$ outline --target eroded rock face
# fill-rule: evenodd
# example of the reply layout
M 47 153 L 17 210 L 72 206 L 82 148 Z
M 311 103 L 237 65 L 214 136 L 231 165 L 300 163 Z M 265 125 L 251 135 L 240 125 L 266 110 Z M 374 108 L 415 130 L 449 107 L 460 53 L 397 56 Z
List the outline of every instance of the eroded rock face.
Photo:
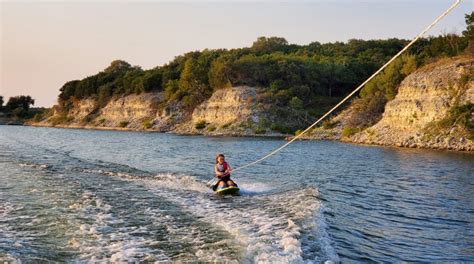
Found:
M 81 121 L 95 109 L 95 104 L 96 106 L 95 100 L 91 99 L 85 99 L 76 102 L 73 108 L 70 112 L 70 114 L 74 119 L 77 122 Z
M 217 90 L 210 98 L 195 108 L 192 113 L 187 110 L 179 103 L 170 103 L 163 109 L 157 107 L 164 99 L 163 93 L 147 93 L 139 95 L 130 95 L 112 99 L 103 108 L 97 108 L 95 99 L 87 99 L 74 102 L 74 106 L 67 114 L 67 122 L 59 125 L 65 127 L 83 127 L 88 128 L 152 130 L 157 131 L 170 131 L 180 133 L 222 135 L 255 135 L 259 122 L 270 118 L 264 107 L 257 99 L 260 90 L 254 87 L 240 86 Z M 448 149 L 474 151 L 474 143 L 454 129 L 449 131 L 428 136 L 427 126 L 445 118 L 452 107 L 474 102 L 474 84 L 473 80 L 463 83 L 461 79 L 474 71 L 474 56 L 465 57 L 447 60 L 428 65 L 408 76 L 402 83 L 395 99 L 387 104 L 382 119 L 375 125 L 349 138 L 342 138 L 342 140 L 360 143 L 414 147 Z M 341 139 L 341 130 L 346 126 L 345 122 L 350 118 L 353 108 L 349 107 L 333 119 L 336 126 L 329 130 L 324 129 L 307 137 L 309 139 Z M 56 109 L 51 120 L 65 114 Z M 272 136 L 271 131 L 264 127 L 265 136 Z M 39 125 L 49 125 L 47 121 Z M 200 122 L 204 127 L 198 128 Z
M 203 120 L 211 124 L 220 125 L 230 124 L 247 120 L 248 118 L 258 123 L 258 118 L 255 114 L 257 93 L 255 88 L 249 87 L 241 86 L 239 87 L 235 87 L 217 90 L 211 97 L 211 98 L 194 109 L 192 116 L 192 122 L 196 123 Z
M 257 88 L 244 86 L 219 89 L 210 98 L 198 106 L 192 112 L 186 112 L 180 103 L 169 103 L 164 109 L 159 109 L 158 105 L 165 99 L 163 93 L 146 93 L 138 95 L 130 95 L 113 98 L 103 107 L 98 107 L 96 100 L 91 98 L 76 101 L 67 114 L 66 123 L 62 122 L 56 126 L 65 127 L 104 128 L 115 128 L 162 131 L 172 131 L 180 133 L 195 133 L 214 134 L 234 132 L 241 135 L 252 134 L 251 129 L 242 128 L 241 124 L 250 122 L 256 124 L 259 120 L 259 111 L 257 105 Z M 50 120 L 45 122 L 53 123 L 54 118 L 66 114 L 58 110 Z M 203 121 L 208 129 L 197 129 L 195 125 Z
M 399 131 L 408 130 L 411 132 L 418 132 L 431 122 L 440 120 L 445 117 L 448 111 L 455 103 L 458 95 L 461 102 L 472 102 L 472 98 L 467 98 L 459 86 L 459 80 L 463 74 L 467 73 L 468 69 L 473 67 L 474 60 L 469 61 L 458 61 L 436 67 L 431 70 L 419 71 L 408 76 L 401 84 L 398 94 L 395 99 L 387 103 L 382 120 L 373 128 L 381 127 L 389 125 L 391 129 Z M 473 81 L 468 84 L 467 90 L 471 93 L 473 89 Z
M 156 113 L 156 104 L 163 100 L 162 94 L 158 93 L 145 93 L 147 94 L 134 95 L 130 95 L 110 100 L 104 108 L 100 109 L 99 115 L 94 119 L 98 122 L 104 123 L 107 126 L 119 126 L 127 123 L 127 127 L 141 128 L 143 122 L 148 121 L 152 123 Z
M 196 107 L 193 112 L 189 121 L 178 126 L 176 131 L 182 133 L 194 133 L 219 134 L 230 129 L 237 134 L 246 134 L 240 125 L 247 122 L 258 123 L 260 111 L 257 106 L 257 89 L 253 87 L 243 86 L 225 88 L 215 91 L 210 98 Z M 198 123 L 205 125 L 206 129 L 195 128 Z
M 163 100 L 163 93 L 145 93 L 138 95 L 131 95 L 113 98 L 103 107 L 99 107 L 98 103 L 94 98 L 90 98 L 74 101 L 72 107 L 69 111 L 65 112 L 58 106 L 54 108 L 53 116 L 38 125 L 52 125 L 62 127 L 106 128 L 120 128 L 143 129 L 145 122 L 149 124 L 149 129 L 153 124 L 155 118 L 156 120 L 157 104 Z M 59 124 L 54 123 L 61 116 L 65 116 Z
M 439 121 L 446 117 L 452 107 L 474 102 L 474 84 L 472 80 L 464 84 L 460 81 L 461 77 L 473 73 L 474 57 L 469 57 L 436 63 L 425 67 L 408 76 L 402 83 L 395 99 L 387 103 L 382 119 L 375 125 L 351 137 L 350 141 L 361 143 L 402 146 L 409 147 L 420 147 L 465 150 L 474 150 L 473 142 L 462 137 L 458 138 L 454 135 L 442 136 L 438 135 L 433 138 L 427 137 L 427 128 L 430 123 Z

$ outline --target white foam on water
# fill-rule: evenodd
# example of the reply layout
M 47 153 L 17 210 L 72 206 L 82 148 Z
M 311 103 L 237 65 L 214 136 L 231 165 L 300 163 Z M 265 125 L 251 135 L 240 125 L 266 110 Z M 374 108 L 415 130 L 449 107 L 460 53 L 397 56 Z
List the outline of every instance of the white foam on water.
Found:
M 158 174 L 153 177 L 153 180 L 159 182 L 162 187 L 178 190 L 183 190 L 184 187 L 188 190 L 196 192 L 207 192 L 209 188 L 203 188 L 205 185 L 201 182 L 196 181 L 195 177 L 185 175 L 177 174 Z
M 11 223 L 21 218 L 32 218 L 29 216 L 15 216 L 11 213 L 24 209 L 23 205 L 14 204 L 9 202 L 4 202 L 6 203 L 0 204 L 0 217 L 2 221 L 0 221 L 0 247 L 10 247 L 21 248 L 29 244 L 29 234 L 23 231 L 16 229 L 15 227 L 8 224 L 9 222 Z
M 185 262 L 190 261 L 195 263 L 197 259 L 201 262 L 214 262 L 237 263 L 238 262 L 228 257 L 228 253 L 232 250 L 228 246 L 234 244 L 232 239 L 226 238 L 221 239 L 216 242 L 208 237 L 209 233 L 203 230 L 199 225 L 193 224 L 183 225 L 183 221 L 180 217 L 181 213 L 177 215 L 161 209 L 153 209 L 149 208 L 146 212 L 153 220 L 154 218 L 155 225 L 165 225 L 167 237 L 172 244 L 186 245 L 185 251 L 173 256 L 172 262 Z
M 301 256 L 301 258 L 286 259 L 289 263 L 313 262 L 320 263 L 326 260 L 332 260 L 338 262 L 339 259 L 332 245 L 332 241 L 327 233 L 327 226 L 324 221 L 324 217 L 322 213 L 322 205 L 317 199 L 318 193 L 316 189 L 312 188 L 305 188 L 305 189 L 290 191 L 279 194 L 270 195 L 265 198 L 271 200 L 270 204 L 277 204 L 286 208 L 288 212 L 285 216 L 288 220 L 288 226 L 283 232 L 281 244 L 285 251 L 290 253 L 291 256 Z M 316 256 L 314 252 L 320 253 Z M 317 202 L 312 202 L 314 200 Z
M 99 174 L 109 176 L 114 176 L 124 178 L 135 178 L 137 177 L 133 175 L 128 173 L 116 172 L 108 171 L 100 169 L 83 169 L 82 172 L 87 173 L 95 174 Z
M 46 169 L 50 168 L 50 165 L 46 164 L 27 163 L 20 163 L 19 166 L 21 167 L 25 167 L 41 169 L 45 170 Z
M 271 186 L 261 183 L 239 181 L 242 196 L 236 197 L 223 197 L 221 202 L 205 184 L 188 175 L 162 174 L 144 178 L 125 173 L 109 172 L 101 170 L 92 170 L 88 172 L 121 178 L 136 183 L 140 183 L 156 195 L 181 206 L 182 210 L 221 228 L 230 234 L 232 241 L 223 240 L 223 243 L 231 243 L 239 245 L 241 249 L 240 262 L 287 263 L 320 262 L 329 261 L 340 262 L 327 231 L 316 189 L 310 188 L 279 193 L 275 193 Z M 194 257 L 202 261 L 235 261 L 231 258 L 226 258 L 226 253 L 217 245 L 209 245 L 202 248 L 195 246 L 192 257 L 188 254 L 183 256 L 183 260 L 188 260 Z M 190 235 L 183 234 L 173 223 L 181 221 L 169 215 L 160 216 L 160 212 L 149 210 L 149 214 L 161 223 L 167 223 L 167 230 L 171 236 L 186 241 L 189 245 L 198 245 L 200 241 Z M 118 260 L 128 259 L 134 261 L 138 255 L 142 259 L 147 253 L 140 250 L 141 241 L 129 241 L 131 247 L 117 243 L 106 250 L 114 252 L 113 257 Z M 85 233 L 95 234 L 98 230 L 85 227 Z M 240 200 L 236 204 L 230 201 L 226 204 L 226 199 Z M 240 203 L 246 204 L 241 207 L 234 207 Z M 108 238 L 118 238 L 114 235 Z M 161 259 L 166 255 L 162 253 Z M 95 202 L 100 205 L 101 201 Z
M 338 255 L 333 245 L 334 244 L 327 230 L 330 228 L 328 226 L 323 215 L 324 209 L 326 208 L 322 207 L 320 209 L 320 213 L 321 217 L 318 217 L 317 223 L 313 228 L 314 233 L 317 234 L 318 240 L 321 246 L 322 250 L 327 258 L 325 262 L 325 264 L 327 263 L 331 264 L 332 263 L 340 263 L 340 260 Z
M 23 209 L 24 207 L 20 205 L 16 205 L 9 202 L 5 202 L 5 203 L 0 204 L 0 216 L 1 214 L 2 218 L 6 218 L 12 211 L 19 210 Z
M 239 261 L 248 262 L 279 263 L 321 262 L 328 260 L 338 261 L 338 257 L 331 245 L 331 241 L 326 231 L 320 230 L 326 228 L 321 215 L 321 205 L 317 198 L 317 190 L 312 188 L 273 194 L 233 197 L 221 197 L 222 201 L 216 198 L 212 191 L 205 187 L 204 183 L 196 181 L 192 176 L 158 175 L 151 179 L 129 178 L 127 180 L 139 182 L 157 195 L 180 205 L 183 210 L 217 226 L 227 231 L 242 250 Z M 270 190 L 266 185 L 258 183 L 248 187 L 242 181 L 239 186 L 248 193 L 255 194 L 264 194 Z M 302 248 L 302 243 L 318 243 L 310 249 L 318 248 L 319 256 L 311 256 L 303 260 L 303 251 L 307 248 Z M 205 261 L 212 261 L 227 260 L 218 254 L 215 259 L 206 258 Z M 308 228 L 312 228 L 309 232 L 315 237 L 314 241 L 307 239 Z M 201 251 L 197 251 L 195 256 L 201 259 L 205 254 Z M 228 199 L 236 199 L 236 203 L 224 202 Z M 305 252 L 305 258 L 311 252 Z M 163 188 L 173 190 L 168 192 Z
M 92 192 L 86 191 L 77 201 L 68 207 L 77 217 L 69 218 L 70 226 L 75 227 L 70 230 L 68 235 L 71 237 L 68 244 L 80 253 L 80 260 L 92 262 L 136 262 L 146 260 L 154 261 L 168 259 L 166 255 L 156 249 L 150 249 L 156 242 L 136 234 L 148 232 L 146 226 L 138 227 L 129 227 L 116 224 L 123 224 L 123 220 L 115 216 L 111 211 L 112 207 L 101 199 L 96 197 Z M 87 222 L 85 220 L 92 220 Z
M 2 253 L 0 253 L 0 263 L 16 264 L 20 264 L 22 263 L 21 259 L 18 258 L 13 255 L 6 253 L 8 254 Z
M 238 182 L 239 186 L 241 195 L 253 195 L 264 194 L 269 192 L 273 190 L 273 188 L 271 185 L 259 182 L 249 182 L 241 180 Z

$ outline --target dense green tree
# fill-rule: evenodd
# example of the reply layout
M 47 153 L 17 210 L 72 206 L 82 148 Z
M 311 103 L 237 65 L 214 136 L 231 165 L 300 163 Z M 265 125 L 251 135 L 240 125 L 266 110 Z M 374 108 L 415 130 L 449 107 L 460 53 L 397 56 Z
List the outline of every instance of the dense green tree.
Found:
M 258 96 L 262 101 L 279 107 L 298 106 L 309 111 L 321 107 L 323 98 L 328 102 L 345 95 L 355 88 L 408 43 L 403 39 L 369 40 L 352 39 L 346 42 L 323 43 L 313 42 L 307 45 L 291 45 L 282 37 L 260 37 L 250 47 L 227 50 L 207 50 L 189 52 L 176 57 L 165 65 L 149 70 L 143 70 L 122 60 L 115 60 L 105 69 L 97 74 L 83 79 L 67 82 L 60 88 L 59 102 L 64 105 L 71 105 L 72 98 L 80 99 L 94 96 L 103 104 L 114 96 L 145 92 L 164 91 L 166 101 L 178 101 L 191 108 L 209 97 L 215 90 L 230 86 L 247 85 L 266 89 Z M 371 109 L 375 111 L 383 110 L 383 105 L 394 97 L 402 79 L 417 68 L 437 58 L 455 56 L 467 51 L 468 39 L 472 37 L 472 22 L 474 14 L 466 15 L 467 27 L 462 36 L 451 34 L 421 39 L 411 47 L 405 56 L 393 63 L 381 74 L 364 87 L 360 94 L 359 106 L 361 110 Z
M 142 83 L 144 92 L 158 91 L 163 90 L 162 83 L 162 72 L 158 69 L 153 69 L 155 70 L 146 71 L 143 76 L 142 79 Z
M 399 85 L 406 76 L 416 70 L 416 60 L 414 55 L 403 55 L 393 62 L 381 73 L 372 79 L 360 92 L 360 98 L 356 99 L 352 105 L 353 109 L 353 114 L 351 119 L 346 123 L 350 127 L 367 127 L 377 122 L 381 117 L 383 113 L 385 104 L 394 98 L 398 91 Z
M 193 58 L 189 58 L 186 62 L 178 83 L 179 85 L 179 89 L 184 93 L 184 97 L 183 97 L 185 105 L 190 107 L 195 105 L 209 96 L 211 91 L 206 83 L 207 75 L 206 69 L 203 65 L 199 63 L 198 59 Z
M 228 87 L 232 85 L 230 81 L 231 68 L 232 62 L 230 56 L 223 55 L 225 56 L 221 56 L 212 62 L 209 70 L 208 77 L 210 86 L 215 90 L 221 88 Z
M 189 107 L 193 107 L 207 98 L 211 95 L 213 90 L 209 84 L 209 73 L 212 63 L 219 55 L 219 51 L 214 52 L 212 51 L 205 50 L 202 52 L 197 52 L 189 53 L 185 55 L 187 58 L 185 62 L 178 81 L 179 89 L 176 91 L 177 95 L 173 98 L 181 98 L 185 106 Z
M 474 54 L 474 12 L 470 12 L 472 13 L 465 15 L 466 28 L 467 29 L 462 32 L 465 39 L 467 43 L 467 46 L 465 50 L 465 53 L 470 54 Z
M 261 37 L 260 37 L 252 44 L 251 49 L 255 52 L 259 54 L 270 53 L 278 51 L 284 51 L 287 49 L 288 43 L 285 38 L 277 37 L 270 37 L 268 38 L 263 36 Z
M 339 96 L 344 94 L 356 84 L 371 73 L 377 67 L 398 47 L 404 44 L 403 40 L 372 41 L 352 40 L 346 44 L 341 42 L 322 44 L 315 42 L 307 46 L 289 45 L 285 39 L 274 37 L 267 38 L 261 37 L 249 48 L 226 50 L 205 50 L 201 52 L 190 52 L 176 58 L 168 64 L 148 71 L 144 71 L 138 67 L 132 67 L 129 63 L 119 60 L 113 61 L 104 71 L 79 81 L 72 81 L 67 83 L 61 88 L 60 101 L 66 101 L 73 96 L 79 99 L 100 94 L 100 98 L 109 98 L 110 91 L 114 95 L 166 90 L 169 98 L 181 100 L 185 97 L 190 105 L 201 101 L 209 96 L 213 90 L 232 85 L 248 85 L 264 87 L 272 87 L 271 89 L 275 95 L 281 89 L 285 89 L 293 96 L 297 96 L 307 102 L 311 100 L 311 96 L 322 95 Z M 177 79 L 179 85 L 178 89 L 173 85 Z
M 179 87 L 178 80 L 169 80 L 167 84 L 165 86 L 165 97 L 168 101 L 181 100 L 181 94 L 178 94 Z
M 415 57 L 406 55 L 402 56 L 390 64 L 382 73 L 377 76 L 364 87 L 360 93 L 361 97 L 370 97 L 375 95 L 378 93 L 383 94 L 386 100 L 390 100 L 394 98 L 398 90 L 398 86 L 405 77 L 416 69 Z
M 8 111 L 12 111 L 18 108 L 28 111 L 31 105 L 34 105 L 35 100 L 30 97 L 32 96 L 16 96 L 14 97 L 10 97 L 5 107 L 7 110 Z
M 60 92 L 59 99 L 61 101 L 65 101 L 76 94 L 76 88 L 78 85 L 80 81 L 78 80 L 73 80 L 75 81 L 70 81 L 66 83 L 60 88 Z
M 113 83 L 108 83 L 98 88 L 98 102 L 101 106 L 105 105 L 111 96 L 113 95 L 114 85 Z
M 121 60 L 116 60 L 111 62 L 110 66 L 107 67 L 104 71 L 104 72 L 109 73 L 120 72 L 125 71 L 131 68 L 132 67 L 128 62 Z
M 465 18 L 466 28 L 462 33 L 464 37 L 471 40 L 474 39 L 474 11 L 469 14 L 465 14 Z
M 303 101 L 297 97 L 296 96 L 292 98 L 289 103 L 289 106 L 295 109 L 302 109 L 303 107 Z

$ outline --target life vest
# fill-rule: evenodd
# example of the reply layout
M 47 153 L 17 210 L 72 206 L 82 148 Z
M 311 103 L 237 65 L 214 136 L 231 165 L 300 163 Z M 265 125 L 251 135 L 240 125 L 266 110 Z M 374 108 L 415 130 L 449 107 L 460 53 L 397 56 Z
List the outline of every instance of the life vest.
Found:
M 223 162 L 223 164 L 218 164 L 220 163 L 215 164 L 217 165 L 217 170 L 222 173 L 226 171 L 228 169 L 228 165 L 227 162 Z

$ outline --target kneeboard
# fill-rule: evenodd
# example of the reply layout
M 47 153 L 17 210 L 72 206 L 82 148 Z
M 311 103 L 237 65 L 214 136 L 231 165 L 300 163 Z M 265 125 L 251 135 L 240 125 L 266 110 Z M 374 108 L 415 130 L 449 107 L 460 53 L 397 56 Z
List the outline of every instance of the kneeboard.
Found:
M 218 194 L 225 195 L 232 194 L 236 194 L 238 193 L 240 189 L 239 188 L 234 186 L 229 186 L 231 187 L 227 187 L 222 189 L 217 189 L 215 192 Z

